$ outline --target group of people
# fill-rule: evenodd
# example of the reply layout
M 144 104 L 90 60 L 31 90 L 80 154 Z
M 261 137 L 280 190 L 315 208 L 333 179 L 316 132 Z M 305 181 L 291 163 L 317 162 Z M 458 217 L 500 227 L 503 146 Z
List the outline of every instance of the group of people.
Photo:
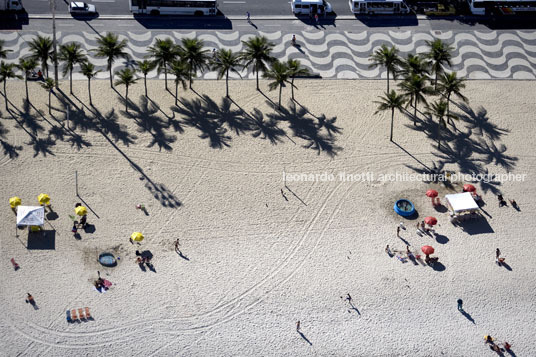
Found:
M 500 346 L 498 346 L 502 343 L 494 343 L 495 339 L 494 339 L 489 335 L 487 335 L 483 338 L 485 339 L 485 343 L 490 345 L 490 349 L 500 354 L 502 354 L 502 351 Z M 505 341 L 502 345 L 504 349 L 504 350 L 508 351 L 511 349 L 511 345 L 507 342 Z
M 498 195 L 499 207 L 507 206 L 507 204 L 502 195 L 500 194 Z M 516 209 L 518 209 L 518 207 L 517 203 L 514 199 L 510 199 L 512 200 L 509 200 L 510 204 Z

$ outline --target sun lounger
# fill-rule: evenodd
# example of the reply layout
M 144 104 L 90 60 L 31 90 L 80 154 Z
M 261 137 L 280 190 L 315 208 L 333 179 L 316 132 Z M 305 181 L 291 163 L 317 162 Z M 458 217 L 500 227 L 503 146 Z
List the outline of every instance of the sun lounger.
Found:
M 71 317 L 71 313 L 70 310 L 67 310 L 66 313 L 66 318 L 67 322 L 72 323 L 70 322 L 74 322 L 73 321 Z
M 88 307 L 85 307 L 85 311 L 86 319 L 88 319 L 88 320 L 92 318 Z
M 73 322 L 77 320 L 78 320 L 78 318 L 77 314 L 76 309 L 72 309 L 74 310 L 71 310 L 71 318 Z
M 79 308 L 78 311 L 78 313 L 80 320 L 85 319 L 84 313 L 82 308 Z

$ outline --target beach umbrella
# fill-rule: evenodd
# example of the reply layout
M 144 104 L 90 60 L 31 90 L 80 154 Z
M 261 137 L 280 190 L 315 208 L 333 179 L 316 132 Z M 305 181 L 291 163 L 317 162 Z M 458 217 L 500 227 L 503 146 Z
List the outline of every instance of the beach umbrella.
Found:
M 13 208 L 14 208 L 20 205 L 21 205 L 21 199 L 19 197 L 15 196 L 9 199 L 9 203 L 12 209 Z
M 39 203 L 42 205 L 48 205 L 50 203 L 50 199 L 49 195 L 42 193 L 37 197 Z
M 132 232 L 131 238 L 134 242 L 135 241 L 139 242 L 143 240 L 144 238 L 143 234 L 140 232 L 134 232 L 133 234 Z
M 434 253 L 434 248 L 432 246 L 426 245 L 421 247 L 422 252 L 426 255 L 429 255 Z
M 436 223 L 437 225 L 437 219 L 434 217 L 429 216 L 424 219 L 425 223 L 431 226 L 435 225 Z
M 426 192 L 426 196 L 432 198 L 434 198 L 438 196 L 438 192 L 436 190 L 430 189 Z
M 474 186 L 471 184 L 465 184 L 463 187 L 463 191 L 466 192 L 475 192 L 476 190 L 475 186 Z
M 87 215 L 87 209 L 83 206 L 79 206 L 75 208 L 75 212 L 78 216 L 82 216 Z

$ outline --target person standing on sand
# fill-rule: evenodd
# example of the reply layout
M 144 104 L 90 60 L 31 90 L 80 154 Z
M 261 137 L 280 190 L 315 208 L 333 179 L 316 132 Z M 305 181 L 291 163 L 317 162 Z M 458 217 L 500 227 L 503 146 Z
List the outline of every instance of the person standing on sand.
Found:
M 179 254 L 181 254 L 179 247 L 180 245 L 179 239 L 177 239 L 175 243 L 175 252 Z
M 36 304 L 34 299 L 32 295 L 29 293 L 27 293 L 27 296 L 25 301 L 27 302 L 25 303 L 30 303 L 31 305 L 35 307 Z
M 385 249 L 385 251 L 391 258 L 393 254 L 392 253 L 388 244 Z
M 457 301 L 457 305 L 458 311 L 462 312 L 463 310 L 463 301 L 462 299 L 458 299 Z
M 397 237 L 400 238 L 400 232 L 401 228 L 399 225 L 397 228 Z
M 296 324 L 296 331 L 299 332 L 300 332 L 300 329 L 301 325 L 299 319 Z
M 501 253 L 498 247 L 496 250 L 496 259 L 498 260 L 500 256 Z

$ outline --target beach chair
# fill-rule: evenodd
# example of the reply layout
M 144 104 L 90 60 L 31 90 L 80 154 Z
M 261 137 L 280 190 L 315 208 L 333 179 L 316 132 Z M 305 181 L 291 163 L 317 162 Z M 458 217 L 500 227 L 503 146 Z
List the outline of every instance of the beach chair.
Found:
M 84 312 L 82 308 L 79 308 L 78 311 L 78 313 L 80 320 L 84 320 L 85 318 Z
M 14 258 L 11 258 L 11 262 L 13 266 L 15 271 L 21 268 L 20 267 L 15 261 Z
M 87 320 L 93 319 L 92 318 L 88 307 L 85 307 L 85 315 Z
M 78 320 L 78 318 L 77 314 L 76 309 L 72 309 L 71 312 L 71 319 L 73 322 L 77 320 Z
M 67 310 L 66 313 L 66 319 L 68 323 L 72 323 L 73 321 L 71 317 L 71 315 L 70 310 Z

